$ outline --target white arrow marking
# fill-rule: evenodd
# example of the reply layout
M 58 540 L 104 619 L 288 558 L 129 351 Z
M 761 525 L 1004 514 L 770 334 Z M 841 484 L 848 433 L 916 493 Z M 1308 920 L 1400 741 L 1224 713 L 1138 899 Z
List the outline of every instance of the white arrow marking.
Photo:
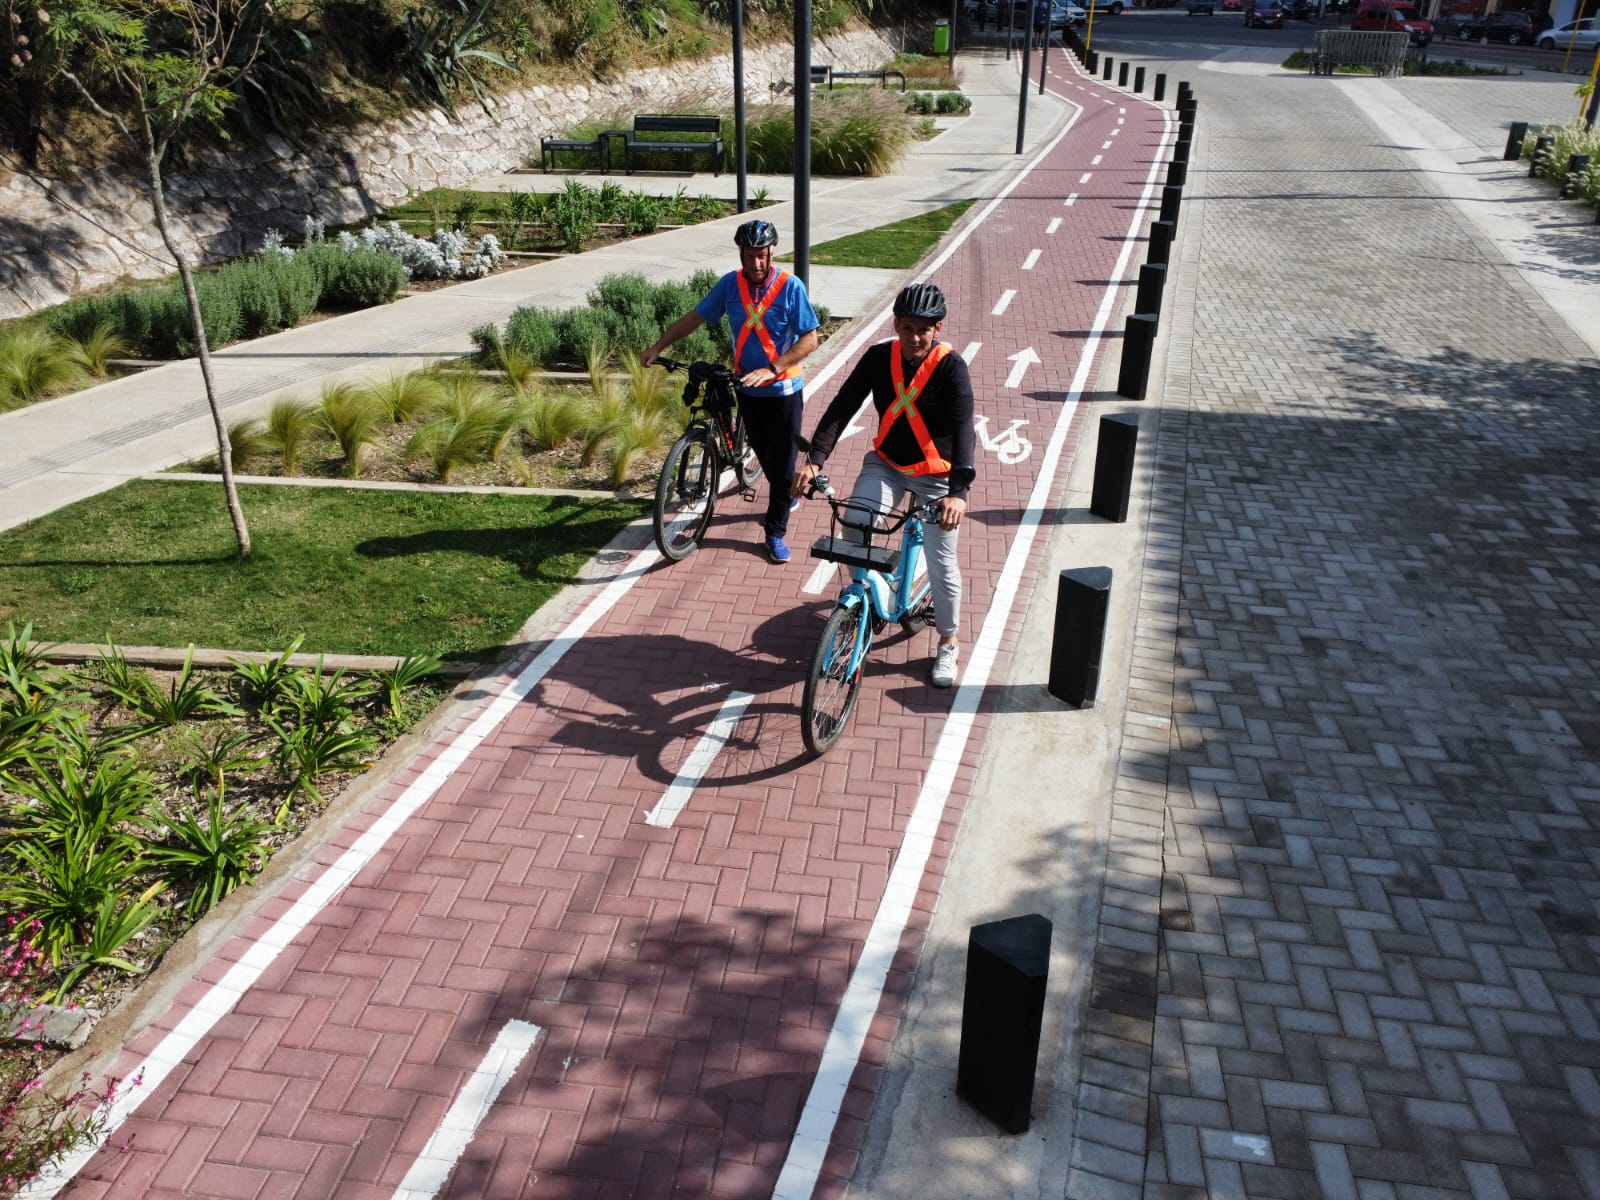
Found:
M 1029 366 L 1042 361 L 1031 346 L 1008 357 L 1014 364 L 1004 386 L 1013 389 L 1020 387 L 1023 378 Z
M 1017 293 L 1015 289 L 1007 289 L 1002 294 L 999 300 L 992 310 L 991 315 L 1002 315 L 1010 303 Z
M 538 1026 L 519 1020 L 510 1020 L 501 1031 L 477 1068 L 467 1080 L 438 1127 L 413 1164 L 394 1195 L 394 1200 L 429 1200 L 441 1190 L 497 1097 L 541 1032 Z
M 731 693 L 674 780 L 655 807 L 645 817 L 645 823 L 660 827 L 670 827 L 686 805 L 695 788 L 708 770 L 716 755 L 729 739 L 743 712 L 753 698 L 753 694 L 735 691 Z
M 1022 265 L 1022 270 L 1032 270 L 1035 266 L 1041 254 L 1041 249 L 1034 248 L 1030 252 Z

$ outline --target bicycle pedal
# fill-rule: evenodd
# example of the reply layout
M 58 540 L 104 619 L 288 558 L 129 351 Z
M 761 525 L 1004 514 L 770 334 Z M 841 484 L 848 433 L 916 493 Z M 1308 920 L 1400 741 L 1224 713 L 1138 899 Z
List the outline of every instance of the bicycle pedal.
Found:
M 740 491 L 740 498 L 747 503 L 752 503 L 756 501 L 757 497 L 756 490 L 752 487 L 743 487 Z

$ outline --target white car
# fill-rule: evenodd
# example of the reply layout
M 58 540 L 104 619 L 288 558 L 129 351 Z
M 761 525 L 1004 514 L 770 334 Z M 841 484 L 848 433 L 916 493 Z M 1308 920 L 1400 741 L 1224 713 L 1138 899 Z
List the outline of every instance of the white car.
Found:
M 1058 0 L 1053 0 L 1052 6 L 1051 23 L 1053 29 L 1061 29 L 1082 24 L 1087 21 L 1088 14 L 1086 10 L 1069 0 L 1063 3 Z
M 1536 44 L 1539 48 L 1565 50 L 1569 47 L 1579 50 L 1592 50 L 1600 45 L 1600 25 L 1592 18 L 1586 18 L 1544 31 L 1538 35 Z

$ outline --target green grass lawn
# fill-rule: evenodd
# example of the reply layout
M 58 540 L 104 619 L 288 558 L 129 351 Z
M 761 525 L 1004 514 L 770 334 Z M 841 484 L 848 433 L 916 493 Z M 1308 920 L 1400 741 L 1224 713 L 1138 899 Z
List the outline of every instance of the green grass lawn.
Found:
M 0 535 L 0 622 L 33 623 L 36 638 L 45 642 L 102 642 L 109 637 L 120 644 L 280 651 L 302 633 L 306 652 L 485 658 L 492 654 L 600 548 L 645 508 L 644 502 L 513 495 L 454 494 L 262 486 L 240 488 L 254 547 L 250 560 L 238 561 L 220 485 L 139 480 Z
M 911 218 L 817 245 L 810 250 L 810 261 L 817 265 L 857 266 L 890 269 L 910 269 L 946 234 L 975 201 L 966 200 Z M 784 261 L 792 261 L 792 256 L 786 255 Z

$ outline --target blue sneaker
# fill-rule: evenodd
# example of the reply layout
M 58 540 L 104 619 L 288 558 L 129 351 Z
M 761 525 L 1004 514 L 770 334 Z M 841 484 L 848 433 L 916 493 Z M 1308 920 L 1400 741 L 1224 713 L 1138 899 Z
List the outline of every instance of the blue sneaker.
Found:
M 781 565 L 787 563 L 790 559 L 790 552 L 783 538 L 774 536 L 768 536 L 765 541 L 767 556 L 772 563 Z
M 800 504 L 800 498 L 791 498 L 790 510 L 791 514 L 799 508 Z

